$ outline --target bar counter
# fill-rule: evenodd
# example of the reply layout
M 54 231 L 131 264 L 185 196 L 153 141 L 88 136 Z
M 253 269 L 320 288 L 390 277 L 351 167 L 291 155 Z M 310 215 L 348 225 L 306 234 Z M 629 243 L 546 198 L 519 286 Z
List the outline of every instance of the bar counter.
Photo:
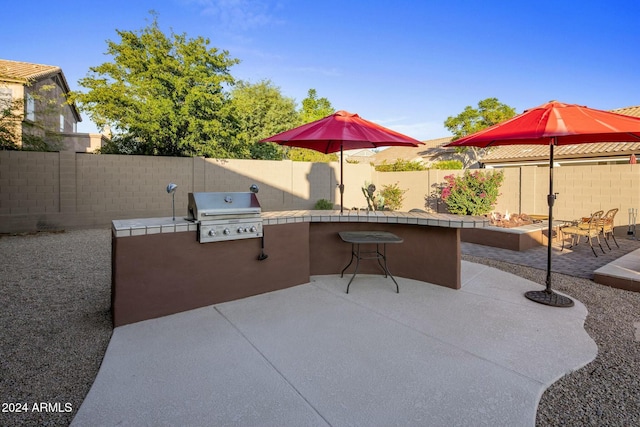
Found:
M 313 275 L 339 274 L 351 255 L 351 247 L 339 238 L 339 231 L 390 231 L 403 239 L 404 243 L 388 247 L 388 264 L 394 276 L 414 279 L 455 289 L 460 289 L 460 229 L 485 227 L 489 224 L 487 218 L 444 214 L 395 212 L 335 211 L 280 211 L 263 213 L 264 252 L 268 257 L 260 261 L 261 238 L 244 239 L 200 244 L 197 240 L 197 224 L 182 218 L 169 217 L 116 220 L 112 221 L 112 310 L 114 327 L 307 283 Z M 364 263 L 358 273 L 379 273 L 375 263 Z M 396 291 L 390 287 L 390 295 Z

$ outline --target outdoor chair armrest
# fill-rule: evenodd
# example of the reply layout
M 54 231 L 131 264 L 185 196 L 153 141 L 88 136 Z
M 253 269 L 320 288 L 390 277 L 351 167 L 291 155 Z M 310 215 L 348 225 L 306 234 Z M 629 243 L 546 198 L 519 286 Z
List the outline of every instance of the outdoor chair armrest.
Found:
M 587 218 L 585 222 L 585 218 L 581 218 L 580 220 L 575 222 L 575 227 L 578 227 L 584 229 L 588 229 L 591 227 L 590 218 Z
M 582 221 L 578 220 L 563 220 L 563 224 L 559 227 L 563 230 L 566 228 L 571 227 L 577 227 L 580 223 Z
M 594 229 L 584 228 L 579 225 L 577 226 L 573 226 L 563 227 L 562 229 L 563 233 L 570 235 L 588 236 L 592 236 L 593 237 L 600 233 L 598 229 Z

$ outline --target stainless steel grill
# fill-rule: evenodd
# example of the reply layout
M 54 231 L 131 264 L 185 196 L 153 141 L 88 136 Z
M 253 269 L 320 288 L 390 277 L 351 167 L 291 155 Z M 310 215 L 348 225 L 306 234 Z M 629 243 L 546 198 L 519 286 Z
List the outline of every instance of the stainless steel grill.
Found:
M 198 223 L 198 242 L 203 243 L 263 237 L 263 227 L 261 215 L 261 208 L 255 193 L 250 192 L 201 192 L 188 194 L 188 219 Z

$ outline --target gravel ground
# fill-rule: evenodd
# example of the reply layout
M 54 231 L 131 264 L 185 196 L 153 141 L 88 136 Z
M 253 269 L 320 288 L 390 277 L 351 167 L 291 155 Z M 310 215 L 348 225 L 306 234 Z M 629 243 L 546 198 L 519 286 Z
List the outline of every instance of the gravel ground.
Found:
M 0 415 L 0 426 L 67 426 L 80 406 L 97 373 L 111 335 L 110 298 L 111 275 L 110 252 L 110 229 L 94 229 L 20 236 L 4 236 L 0 238 L 0 344 L 0 402 L 3 406 Z M 598 357 L 585 367 L 567 375 L 552 385 L 541 397 L 537 418 L 537 426 L 569 425 L 574 426 L 640 426 L 640 342 L 636 337 L 640 332 L 640 294 L 601 286 L 589 280 L 553 274 L 554 289 L 564 292 L 584 303 L 590 311 L 584 327 L 599 346 Z M 477 257 L 463 256 L 467 260 L 489 265 L 524 277 L 534 282 L 543 283 L 545 274 L 540 270 Z
M 21 236 L 3 236 L 0 240 L 0 349 L 0 402 L 3 406 L 0 413 L 0 426 L 68 426 L 95 379 L 112 332 L 110 312 L 111 267 L 110 263 L 111 245 L 109 228 L 59 233 L 45 233 Z M 28 412 L 14 412 L 24 409 Z

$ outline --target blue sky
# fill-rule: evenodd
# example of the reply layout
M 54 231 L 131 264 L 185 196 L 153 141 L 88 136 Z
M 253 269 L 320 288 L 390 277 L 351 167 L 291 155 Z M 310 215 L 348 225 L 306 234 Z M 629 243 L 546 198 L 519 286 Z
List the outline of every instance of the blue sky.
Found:
M 242 62 L 231 69 L 233 77 L 254 83 L 266 78 L 300 104 L 311 87 L 316 89 L 319 96 L 328 98 L 336 109 L 343 109 L 421 140 L 448 136 L 443 120 L 486 98 L 496 97 L 519 112 L 554 99 L 605 110 L 640 105 L 640 34 L 638 27 L 640 4 L 637 0 L 579 1 L 485 1 L 355 0 L 338 2 L 293 0 L 169 0 L 51 1 L 31 0 L 28 12 L 21 1 L 2 6 L 4 18 L 0 31 L 0 58 L 61 66 L 71 89 L 81 89 L 76 82 L 87 74 L 89 68 L 111 60 L 105 53 L 107 40 L 119 41 L 116 30 L 140 30 L 152 20 L 149 10 L 156 10 L 162 31 L 210 38 L 210 46 L 225 50 Z M 96 131 L 85 114 L 78 131 Z

